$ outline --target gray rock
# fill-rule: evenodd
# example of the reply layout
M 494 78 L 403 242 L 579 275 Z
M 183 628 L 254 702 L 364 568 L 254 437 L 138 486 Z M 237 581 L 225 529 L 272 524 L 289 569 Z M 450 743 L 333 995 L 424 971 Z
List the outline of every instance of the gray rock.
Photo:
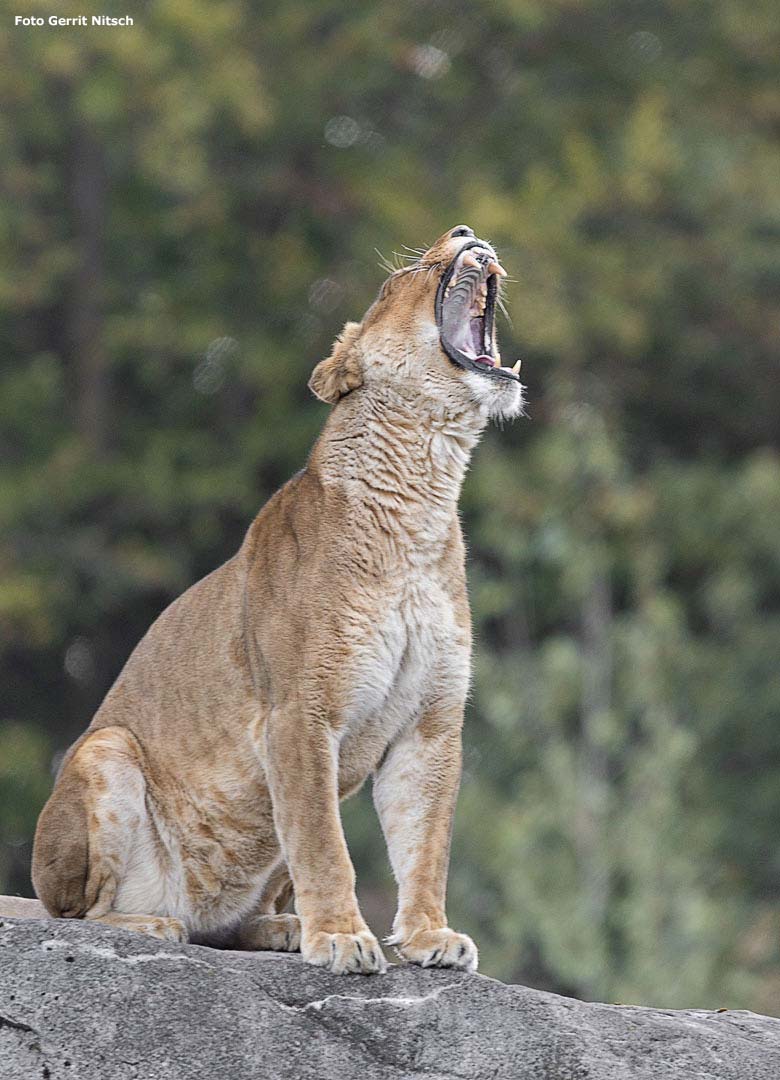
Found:
M 638 1080 L 662 1078 L 685 1080 L 778 1080 L 780 1076 L 780 1020 L 743 1012 L 672 1011 L 586 1003 L 463 973 L 394 966 L 385 976 L 332 976 L 304 964 L 297 956 L 219 951 L 197 946 L 179 946 L 81 921 L 0 919 L 0 1079 L 5 1080 L 212 1080 L 329 1080 L 404 1080 L 408 1078 L 483 1080 Z

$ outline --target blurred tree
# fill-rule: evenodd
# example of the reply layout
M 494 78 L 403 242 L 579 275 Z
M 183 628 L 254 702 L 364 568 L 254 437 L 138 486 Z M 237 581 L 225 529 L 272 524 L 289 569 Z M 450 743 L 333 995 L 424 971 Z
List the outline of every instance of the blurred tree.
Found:
M 235 550 L 254 511 L 302 461 L 325 413 L 305 392 L 307 376 L 344 320 L 364 311 L 381 280 L 373 250 L 425 243 L 459 220 L 494 240 L 514 274 L 502 352 L 525 355 L 531 418 L 486 437 L 464 496 L 478 650 L 451 887 L 451 919 L 479 937 L 486 971 L 584 995 L 671 1005 L 731 1005 L 778 1012 L 780 883 L 780 554 L 780 366 L 778 25 L 773 5 L 742 0 L 551 0 L 332 3 L 152 0 L 127 30 L 13 30 L 0 39 L 0 336 L 0 888 L 26 890 L 30 835 L 47 787 L 46 766 L 84 726 L 140 635 L 172 597 Z M 363 797 L 345 812 L 367 905 L 386 919 L 393 894 L 376 824 Z M 30 0 L 29 14 L 50 14 L 42 0 Z

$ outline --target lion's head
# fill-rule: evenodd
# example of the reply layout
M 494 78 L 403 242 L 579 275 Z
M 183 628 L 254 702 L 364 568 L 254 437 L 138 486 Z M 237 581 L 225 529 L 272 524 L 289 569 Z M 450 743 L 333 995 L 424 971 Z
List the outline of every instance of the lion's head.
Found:
M 421 396 L 440 406 L 460 411 L 469 407 L 490 417 L 513 417 L 523 409 L 523 389 L 516 368 L 502 367 L 496 340 L 495 313 L 504 271 L 491 244 L 477 238 L 468 226 L 457 226 L 444 234 L 412 264 L 392 272 L 360 323 L 347 323 L 328 358 L 317 365 L 310 381 L 312 391 L 330 404 L 362 386 L 380 391 L 385 386 L 408 396 Z

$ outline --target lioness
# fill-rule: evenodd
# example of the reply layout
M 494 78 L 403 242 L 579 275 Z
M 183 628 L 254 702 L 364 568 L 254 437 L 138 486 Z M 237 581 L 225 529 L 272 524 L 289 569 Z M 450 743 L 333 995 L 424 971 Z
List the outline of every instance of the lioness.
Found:
M 500 366 L 493 319 L 502 269 L 491 246 L 462 225 L 444 234 L 415 264 L 392 273 L 360 323 L 349 323 L 309 380 L 314 394 L 334 407 L 306 465 L 259 511 L 237 555 L 182 595 L 159 617 L 132 655 L 84 735 L 70 749 L 37 825 L 32 877 L 39 897 L 51 916 L 85 918 L 174 940 L 226 941 L 248 949 L 300 950 L 305 960 L 335 972 L 381 972 L 386 966 L 380 946 L 361 916 L 338 806 L 372 774 L 374 796 L 398 886 L 398 907 L 389 941 L 408 962 L 476 970 L 478 950 L 470 938 L 447 927 L 445 893 L 452 820 L 461 767 L 461 729 L 470 671 L 470 622 L 457 503 L 469 456 L 489 418 L 518 415 L 524 393 L 516 371 Z M 297 915 L 282 913 L 292 892 Z

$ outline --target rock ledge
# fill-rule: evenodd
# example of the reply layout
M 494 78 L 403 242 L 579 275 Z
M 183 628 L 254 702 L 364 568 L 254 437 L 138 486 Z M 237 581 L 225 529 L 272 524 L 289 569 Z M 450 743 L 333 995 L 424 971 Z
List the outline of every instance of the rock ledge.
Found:
M 394 967 L 384 976 L 332 976 L 303 964 L 299 957 L 265 953 L 221 952 L 197 946 L 179 946 L 81 921 L 0 919 L 0 1076 L 5 1080 L 313 1080 L 446 1080 L 650 1080 L 777 1080 L 780 1076 L 780 1020 L 743 1012 L 671 1011 L 586 1003 L 463 973 Z

